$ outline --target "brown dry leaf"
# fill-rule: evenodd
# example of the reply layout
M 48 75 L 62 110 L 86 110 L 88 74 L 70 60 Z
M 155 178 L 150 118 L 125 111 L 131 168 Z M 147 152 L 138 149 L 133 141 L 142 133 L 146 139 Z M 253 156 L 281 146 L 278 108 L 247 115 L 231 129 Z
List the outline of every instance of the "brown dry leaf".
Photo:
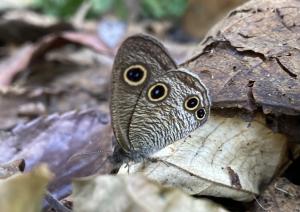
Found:
M 3 179 L 11 176 L 17 173 L 24 171 L 25 167 L 25 161 L 23 160 L 16 160 L 6 164 L 0 164 L 0 179 Z
M 288 181 L 287 179 L 283 178 L 278 178 L 278 179 L 268 186 L 268 187 L 257 200 L 254 207 L 251 211 L 260 212 L 264 211 L 285 212 L 300 211 L 300 186 L 295 185 Z
M 54 33 L 58 33 L 64 31 L 70 31 L 75 30 L 71 24 L 59 22 L 54 18 L 49 16 L 42 15 L 35 12 L 31 11 L 27 9 L 14 9 L 3 11 L 0 15 L 0 40 L 1 44 L 8 45 L 16 45 L 21 44 L 27 42 L 34 42 L 46 35 Z
M 30 74 L 23 72 L 24 77 L 20 76 L 14 82 L 17 86 L 0 89 L 0 120 L 0 129 L 10 129 L 18 124 L 26 122 L 38 116 L 58 112 L 64 112 L 72 110 L 79 110 L 89 108 L 97 108 L 106 109 L 109 90 L 111 64 L 107 64 L 100 58 L 95 60 L 97 53 L 90 51 L 76 51 L 76 57 L 73 52 L 62 50 L 51 52 L 48 56 L 52 56 L 50 60 L 44 61 L 32 65 L 26 70 L 30 70 Z M 71 54 L 75 58 L 69 58 Z M 60 58 L 59 62 L 55 59 Z M 79 58 L 82 60 L 75 60 Z M 52 55 L 55 54 L 55 58 Z
M 153 155 L 150 160 L 146 160 L 145 162 L 129 166 L 129 173 L 143 173 L 148 177 L 163 184 L 180 188 L 192 195 L 207 195 L 219 197 L 226 197 L 241 201 L 250 201 L 261 191 L 262 187 L 269 183 L 287 160 L 286 155 L 287 146 L 286 137 L 278 133 L 274 133 L 266 127 L 261 116 L 257 116 L 252 122 L 245 122 L 238 117 L 226 118 L 216 114 L 212 114 L 208 122 L 197 130 L 191 134 L 189 138 L 175 142 Z M 128 168 L 124 167 L 120 169 L 120 173 L 126 173 Z
M 73 194 L 74 202 L 74 211 L 81 212 L 116 211 L 123 212 L 127 211 L 136 212 L 140 211 L 155 212 L 195 211 L 200 212 L 204 211 L 221 212 L 225 212 L 226 210 L 212 201 L 205 199 L 196 199 L 174 188 L 165 188 L 158 184 L 149 180 L 142 176 L 134 175 L 130 176 L 122 175 L 117 176 L 101 176 L 84 179 L 79 179 L 74 182 L 74 190 Z
M 196 48 L 192 57 L 182 65 L 187 68 L 196 72 L 209 89 L 213 103 L 213 107 L 218 109 L 227 108 L 244 109 L 251 112 L 259 111 L 263 110 L 264 114 L 270 115 L 272 120 L 270 124 L 272 129 L 290 136 L 292 141 L 300 143 L 300 133 L 299 129 L 300 125 L 300 82 L 299 78 L 300 62 L 300 2 L 296 0 L 252 0 L 232 11 L 210 31 L 201 44 Z M 268 122 L 271 118 L 267 117 Z
M 38 212 L 41 210 L 43 195 L 45 193 L 48 182 L 53 176 L 45 165 L 41 165 L 33 170 L 32 172 L 24 174 L 17 174 L 6 179 L 0 179 L 0 211 L 7 212 Z
M 20 72 L 25 70 L 29 65 L 45 55 L 49 51 L 53 49 L 59 48 L 71 43 L 76 44 L 82 45 L 90 48 L 100 53 L 103 53 L 111 56 L 113 55 L 113 51 L 104 45 L 96 36 L 87 33 L 77 32 L 66 32 L 58 34 L 53 34 L 45 37 L 37 43 L 29 45 L 24 45 L 20 50 L 10 57 L 0 63 L 0 88 L 10 85 L 15 75 Z
M 26 165 L 26 171 L 30 170 L 39 163 L 47 163 L 50 169 L 56 176 L 48 189 L 59 198 L 70 193 L 70 184 L 71 178 L 76 177 L 87 176 L 92 174 L 99 170 L 100 173 L 110 173 L 112 168 L 103 163 L 112 150 L 112 131 L 109 122 L 109 115 L 100 111 L 91 109 L 78 112 L 72 111 L 61 115 L 57 114 L 53 114 L 45 117 L 40 117 L 32 121 L 25 124 L 21 124 L 16 127 L 10 132 L 0 137 L 0 163 L 4 163 L 8 161 L 24 158 Z M 85 154 L 81 157 L 71 159 L 75 154 Z
M 262 106 L 264 113 L 282 113 L 296 115 L 300 115 L 300 83 L 299 79 L 300 61 L 300 2 L 295 0 L 253 0 L 229 13 L 229 15 L 213 28 L 201 44 L 196 48 L 194 57 L 186 62 L 184 66 L 198 73 L 211 92 L 214 108 L 229 107 L 242 108 L 253 111 Z
M 7 89 L 0 89 L 0 118 L 1 120 L 0 125 L 0 129 L 10 129 L 18 124 L 20 124 L 28 121 L 32 118 L 36 117 L 40 115 L 45 115 L 47 111 L 44 104 L 45 100 L 44 96 L 50 95 L 50 92 L 36 89 L 31 91 L 29 91 L 23 88 L 15 87 L 11 87 Z

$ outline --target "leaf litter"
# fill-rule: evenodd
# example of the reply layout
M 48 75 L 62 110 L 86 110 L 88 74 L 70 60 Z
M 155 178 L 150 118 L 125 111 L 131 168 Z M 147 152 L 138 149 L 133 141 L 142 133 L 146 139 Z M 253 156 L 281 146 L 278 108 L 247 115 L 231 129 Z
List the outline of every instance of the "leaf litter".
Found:
M 129 172 L 141 172 L 155 181 L 133 176 L 100 176 L 86 181 L 81 185 L 75 186 L 77 198 L 74 202 L 76 212 L 82 202 L 93 207 L 99 206 L 98 202 L 88 200 L 101 196 L 89 196 L 91 190 L 107 193 L 104 188 L 92 187 L 96 180 L 116 192 L 125 187 L 134 188 L 131 183 L 135 180 L 145 186 L 154 186 L 155 190 L 166 190 L 156 182 L 173 187 L 178 187 L 190 194 L 225 197 L 245 201 L 257 198 L 257 208 L 272 208 L 275 203 L 282 202 L 282 208 L 296 209 L 300 197 L 289 191 L 297 187 L 288 181 L 275 189 L 286 194 L 276 197 L 272 196 L 268 204 L 263 205 L 264 192 L 275 187 L 269 183 L 281 173 L 290 160 L 288 153 L 290 146 L 288 142 L 300 143 L 297 134 L 299 128 L 298 75 L 299 60 L 297 11 L 300 7 L 298 2 L 294 0 L 260 2 L 253 0 L 233 11 L 219 25 L 218 24 L 195 50 L 194 56 L 187 60 L 182 59 L 192 47 L 177 46 L 166 41 L 177 61 L 184 61 L 182 65 L 198 73 L 211 90 L 214 110 L 222 110 L 223 114 L 213 113 L 213 117 L 209 124 L 184 141 L 179 141 L 156 154 L 155 160 L 129 166 Z M 39 164 L 45 162 L 55 175 L 48 188 L 55 197 L 60 199 L 70 193 L 70 182 L 72 178 L 99 173 L 108 174 L 115 171 L 108 163 L 103 163 L 112 150 L 112 131 L 110 127 L 108 100 L 110 72 L 115 49 L 110 49 L 98 38 L 90 34 L 73 31 L 50 34 L 47 28 L 44 34 L 38 35 L 32 44 L 14 41 L 17 46 L 9 50 L 11 45 L 7 45 L 0 66 L 0 128 L 4 130 L 0 131 L 0 168 L 6 177 L 23 170 L 20 161 L 26 160 L 26 173 Z M 175 193 L 186 201 L 198 202 L 190 205 L 207 208 L 213 205 L 218 212 L 226 209 L 209 201 L 191 198 L 177 190 L 171 190 L 169 194 Z M 211 127 L 219 123 L 228 135 L 228 141 L 213 133 L 207 141 L 203 140 L 203 133 L 212 132 Z M 233 115 L 223 108 L 232 109 L 234 114 L 250 114 L 250 121 Z M 269 39 L 260 35 L 273 33 L 274 28 L 283 29 Z M 98 151 L 98 154 L 92 154 L 79 160 L 70 158 Z M 117 192 L 115 198 L 109 198 L 113 202 L 121 198 L 129 198 Z M 167 205 L 172 203 L 180 207 L 178 199 L 172 199 Z M 299 148 L 293 147 L 293 156 L 297 157 Z M 41 199 L 40 192 L 36 200 L 37 209 Z M 190 151 L 195 152 L 195 159 L 186 156 L 191 156 Z M 127 207 L 116 202 L 116 207 Z M 274 26 L 265 24 L 274 20 Z M 153 195 L 153 199 L 162 197 Z M 138 193 L 139 189 L 132 193 Z

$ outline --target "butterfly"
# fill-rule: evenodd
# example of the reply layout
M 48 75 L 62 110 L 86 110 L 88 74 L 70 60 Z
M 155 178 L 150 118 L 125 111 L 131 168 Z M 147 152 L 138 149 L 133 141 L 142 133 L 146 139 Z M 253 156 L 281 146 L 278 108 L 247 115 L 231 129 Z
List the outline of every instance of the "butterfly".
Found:
M 119 48 L 115 58 L 112 70 L 112 87 L 111 108 L 112 126 L 116 140 L 116 144 L 113 156 L 115 160 L 121 162 L 128 161 L 138 161 L 174 142 L 187 136 L 206 122 L 208 118 L 211 104 L 208 90 L 197 75 L 186 69 L 177 66 L 175 62 L 161 43 L 152 37 L 146 35 L 138 34 L 128 38 L 123 42 Z

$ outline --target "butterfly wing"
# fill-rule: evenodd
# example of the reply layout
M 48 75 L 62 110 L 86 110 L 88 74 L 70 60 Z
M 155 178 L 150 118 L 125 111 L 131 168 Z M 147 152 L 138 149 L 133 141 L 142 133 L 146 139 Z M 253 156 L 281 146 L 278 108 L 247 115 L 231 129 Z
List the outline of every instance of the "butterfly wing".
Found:
M 132 151 L 138 153 L 143 157 L 164 147 L 169 144 L 186 136 L 204 123 L 207 119 L 210 108 L 210 101 L 207 88 L 201 82 L 197 76 L 184 69 L 177 69 L 179 70 L 170 71 L 160 77 L 152 80 L 147 87 L 143 90 L 135 108 L 131 121 L 129 131 L 129 138 L 133 148 Z M 156 101 L 154 100 L 163 94 L 158 95 L 164 88 L 163 84 L 167 90 L 164 97 Z M 198 105 L 196 104 L 196 99 L 198 99 Z
M 129 127 L 136 105 L 145 86 L 147 86 L 148 82 L 170 69 L 176 68 L 176 64 L 169 55 L 164 47 L 157 41 L 151 37 L 143 35 L 136 35 L 130 37 L 123 42 L 119 49 L 114 61 L 112 75 L 112 89 L 111 108 L 112 124 L 117 142 L 121 145 L 122 149 L 126 152 L 130 151 Z

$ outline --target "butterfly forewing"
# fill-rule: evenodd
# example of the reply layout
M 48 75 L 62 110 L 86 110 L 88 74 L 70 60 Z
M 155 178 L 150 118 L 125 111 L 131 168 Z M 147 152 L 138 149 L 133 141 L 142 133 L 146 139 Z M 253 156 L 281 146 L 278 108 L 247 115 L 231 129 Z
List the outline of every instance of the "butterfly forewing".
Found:
M 112 123 L 115 136 L 117 141 L 121 146 L 125 152 L 130 152 L 132 149 L 129 137 L 129 126 L 138 101 L 144 88 L 148 86 L 149 81 L 156 78 L 164 73 L 168 70 L 176 68 L 176 65 L 163 46 L 157 41 L 149 36 L 141 35 L 137 35 L 130 37 L 123 42 L 119 49 L 114 62 L 112 74 L 112 88 L 111 107 Z

